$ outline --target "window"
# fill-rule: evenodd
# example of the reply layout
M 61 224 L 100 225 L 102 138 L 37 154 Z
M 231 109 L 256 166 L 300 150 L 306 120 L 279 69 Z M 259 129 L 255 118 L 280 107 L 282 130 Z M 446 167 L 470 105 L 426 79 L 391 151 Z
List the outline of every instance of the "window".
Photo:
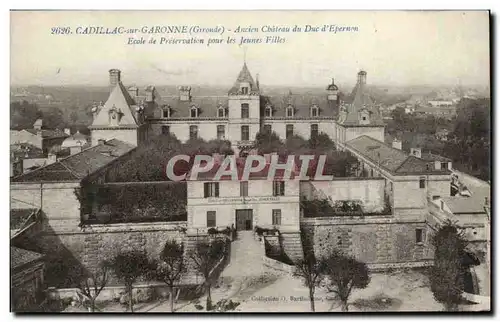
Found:
M 311 117 L 317 117 L 319 114 L 318 107 L 316 106 L 312 106 L 311 109 Z
M 294 115 L 294 108 L 292 106 L 288 106 L 286 111 L 287 117 L 293 117 Z
M 170 132 L 170 127 L 168 126 L 163 126 L 161 127 L 162 133 L 162 135 L 168 135 Z
M 441 162 L 441 169 L 448 169 L 448 163 L 446 162 Z
M 366 121 L 367 117 L 366 119 L 366 116 L 363 116 L 362 119 L 364 121 Z
M 316 124 L 312 124 L 311 126 L 310 133 L 310 137 L 313 138 L 317 137 L 318 133 L 318 125 Z
M 220 106 L 218 109 L 218 117 L 220 118 L 224 118 L 225 116 L 225 111 L 224 107 Z
M 281 225 L 281 210 L 279 209 L 273 209 L 272 212 L 272 223 L 273 227 L 274 225 L 278 226 Z
M 417 244 L 422 243 L 423 243 L 423 229 L 417 229 L 415 230 L 416 236 L 416 242 Z
M 241 118 L 249 118 L 249 104 L 245 103 L 241 104 Z
M 241 126 L 241 140 L 244 141 L 248 141 L 249 139 L 249 126 L 247 125 L 243 125 L 245 126 Z
M 163 118 L 170 118 L 171 110 L 170 112 L 170 107 L 165 107 L 163 110 Z
M 426 187 L 426 179 L 422 177 L 422 178 L 419 179 L 419 187 L 422 189 Z
M 264 133 L 271 133 L 272 131 L 272 126 L 269 124 L 265 124 L 267 125 L 264 125 L 263 129 Z
M 196 106 L 192 106 L 190 112 L 190 116 L 191 118 L 195 118 L 198 117 L 198 108 Z
M 204 183 L 204 196 L 205 198 L 212 197 L 219 197 L 219 183 L 217 182 L 206 182 L 208 183 Z
M 267 106 L 265 109 L 265 116 L 268 117 L 272 117 L 272 110 L 270 106 Z
M 247 181 L 244 181 L 240 182 L 240 196 L 243 197 L 247 197 L 248 195 L 248 183 Z
M 292 136 L 293 136 L 293 125 L 289 124 L 290 125 L 286 125 L 286 139 L 287 139 Z
M 243 95 L 248 95 L 249 89 L 249 88 L 245 86 L 246 87 L 241 87 L 241 91 Z
M 216 212 L 214 211 L 207 211 L 207 227 L 216 227 Z
M 189 128 L 189 133 L 190 131 L 189 135 L 190 139 L 192 139 L 193 140 L 198 138 L 198 127 L 195 125 L 191 125 Z
M 285 192 L 285 185 L 284 181 L 273 181 L 273 196 L 284 196 Z
M 223 125 L 217 125 L 217 138 L 221 140 L 225 139 L 225 126 Z

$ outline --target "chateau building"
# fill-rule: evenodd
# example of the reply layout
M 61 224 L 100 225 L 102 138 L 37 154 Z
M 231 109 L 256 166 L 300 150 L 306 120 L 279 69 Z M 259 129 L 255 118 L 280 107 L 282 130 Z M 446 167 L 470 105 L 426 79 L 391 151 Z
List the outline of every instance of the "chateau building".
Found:
M 337 247 L 376 267 L 427 266 L 433 261 L 433 251 L 430 237 L 438 225 L 451 216 L 458 217 L 471 228 L 470 233 L 477 245 L 483 243 L 488 235 L 485 217 L 489 211 L 461 214 L 455 205 L 466 203 L 467 196 L 451 196 L 452 165 L 450 160 L 415 149 L 409 153 L 402 150 L 400 141 L 395 140 L 392 145 L 384 143 L 384 124 L 380 113 L 366 91 L 367 73 L 360 70 L 352 95 L 352 103 L 346 104 L 340 100 L 339 89 L 333 80 L 321 95 L 292 94 L 268 96 L 263 94 L 258 78 L 254 79 L 245 63 L 232 86 L 224 96 L 196 96 L 189 86 L 179 86 L 176 93 L 162 93 L 153 86 L 148 86 L 141 94 L 135 85 L 128 88 L 122 83 L 120 70 L 110 69 L 110 94 L 108 100 L 92 107 L 91 146 L 49 165 L 13 178 L 11 185 L 11 208 L 26 208 L 26 204 L 40 209 L 44 216 L 44 227 L 39 234 L 36 251 L 51 255 L 51 249 L 68 250 L 74 258 L 85 266 L 95 265 L 104 254 L 118 249 L 138 247 L 158 255 L 167 237 L 187 241 L 207 233 L 210 228 L 234 227 L 238 230 L 253 230 L 256 226 L 279 229 L 284 252 L 293 259 L 303 256 L 303 245 L 320 254 L 330 247 Z M 81 229 L 83 219 L 90 214 L 84 212 L 77 190 L 85 183 L 100 185 L 106 184 L 111 173 L 119 171 L 122 164 L 133 157 L 136 148 L 154 135 L 172 133 L 183 142 L 196 138 L 229 140 L 238 157 L 250 146 L 259 131 L 275 131 L 282 140 L 295 134 L 307 139 L 320 133 L 328 134 L 339 150 L 349 151 L 358 161 L 355 176 L 322 180 L 267 180 L 266 168 L 246 181 L 217 179 L 211 173 L 199 174 L 198 179 L 185 181 L 187 220 L 180 222 L 157 222 L 89 224 Z M 303 210 L 308 201 L 324 200 L 335 210 L 327 216 L 314 216 Z M 354 212 L 342 213 L 342 207 L 350 203 L 357 205 Z M 485 193 L 489 193 L 489 186 L 477 189 L 477 201 Z M 140 182 L 142 186 L 153 185 L 149 182 Z

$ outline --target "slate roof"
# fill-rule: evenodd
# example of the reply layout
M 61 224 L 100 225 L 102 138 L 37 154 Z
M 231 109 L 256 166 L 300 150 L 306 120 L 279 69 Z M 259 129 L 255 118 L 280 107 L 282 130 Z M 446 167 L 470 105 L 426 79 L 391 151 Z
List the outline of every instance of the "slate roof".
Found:
M 294 94 L 291 92 L 283 95 L 263 96 L 261 105 L 262 113 L 261 112 L 263 118 L 286 118 L 290 119 L 311 118 L 311 106 L 316 105 L 319 109 L 319 116 L 314 119 L 329 118 L 336 118 L 338 111 L 336 102 L 329 102 L 327 99 L 327 92 L 323 95 L 317 95 L 305 93 L 306 94 Z M 290 104 L 294 109 L 294 117 L 287 117 L 287 108 Z M 265 109 L 269 104 L 272 109 L 272 117 L 265 117 Z
M 122 82 L 118 82 L 111 92 L 104 106 L 101 106 L 90 127 L 109 126 L 109 111 L 115 107 L 121 114 L 121 117 L 119 122 L 119 126 L 124 127 L 137 127 L 138 121 L 135 116 L 134 106 L 136 106 L 136 101 L 132 98 Z
M 38 209 L 36 208 L 25 208 L 23 209 L 10 209 L 10 229 L 12 230 L 16 229 L 16 230 L 21 228 L 31 214 L 38 211 Z
M 43 151 L 39 148 L 31 144 L 27 143 L 16 143 L 18 144 L 14 144 L 10 145 L 11 159 L 11 160 L 16 158 L 16 157 L 20 159 L 30 158 L 45 158 Z
M 381 166 L 395 175 L 418 174 L 446 174 L 451 172 L 448 169 L 436 170 L 433 163 L 408 154 L 385 143 L 365 135 L 364 135 L 346 142 L 347 146 L 356 151 L 371 161 Z
M 32 182 L 49 181 L 53 182 L 72 181 L 78 181 L 93 173 L 117 158 L 121 156 L 135 148 L 134 146 L 116 139 L 112 139 L 101 145 L 97 145 L 84 150 L 82 152 L 71 155 L 57 162 L 37 169 L 28 173 L 23 174 L 12 179 L 13 182 Z
M 354 96 L 352 103 L 348 105 L 345 117 L 341 122 L 344 126 L 360 126 L 360 117 L 359 113 L 362 109 L 366 109 L 370 114 L 370 121 L 369 126 L 384 126 L 385 124 L 379 110 L 375 105 L 368 92 L 366 89 L 366 83 L 358 81 L 354 88 L 351 96 Z M 366 72 L 359 72 L 365 74 L 366 76 Z
M 38 132 L 41 132 L 42 139 L 43 138 L 49 139 L 52 138 L 67 137 L 68 135 L 63 131 L 59 129 L 43 129 L 39 131 L 35 129 L 23 129 L 26 131 L 34 135 L 38 135 Z
M 160 110 L 156 113 L 155 117 L 160 118 L 163 116 L 158 113 L 162 113 L 161 109 L 165 108 L 168 106 L 171 110 L 170 114 L 171 118 L 190 118 L 190 111 L 192 106 L 196 106 L 198 109 L 198 118 L 202 119 L 205 118 L 214 118 L 219 117 L 217 113 L 219 105 L 221 105 L 225 108 L 227 114 L 228 96 L 193 96 L 190 101 L 181 101 L 178 96 L 163 95 L 157 99 Z
M 243 82 L 248 82 L 250 85 L 250 94 L 256 94 L 260 91 L 259 90 L 247 66 L 246 62 L 245 62 L 234 84 L 228 93 L 231 94 L 238 94 L 238 93 L 240 89 L 240 84 Z
M 10 256 L 11 268 L 14 269 L 35 261 L 40 259 L 45 255 L 31 251 L 12 246 L 10 248 Z

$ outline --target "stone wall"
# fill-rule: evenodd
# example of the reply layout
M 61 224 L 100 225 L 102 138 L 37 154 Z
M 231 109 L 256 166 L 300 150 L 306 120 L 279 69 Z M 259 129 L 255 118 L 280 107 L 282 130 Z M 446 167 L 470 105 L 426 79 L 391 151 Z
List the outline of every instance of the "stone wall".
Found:
M 323 257 L 334 248 L 339 250 L 369 264 L 399 263 L 403 266 L 409 263 L 432 260 L 433 256 L 430 246 L 430 229 L 425 222 L 396 222 L 390 217 L 381 217 L 379 218 L 322 219 L 304 219 L 301 226 L 304 234 L 309 235 L 304 244 L 305 249 L 313 249 L 316 257 Z M 423 229 L 423 239 L 421 243 L 416 243 L 416 229 Z
M 31 242 L 26 244 L 26 248 L 46 254 L 46 278 L 48 286 L 63 287 L 72 287 L 81 274 L 81 270 L 93 269 L 103 260 L 111 258 L 121 251 L 136 250 L 145 251 L 151 259 L 157 259 L 167 240 L 175 239 L 179 242 L 183 242 L 184 234 L 178 231 L 177 227 L 186 223 L 175 223 L 121 224 L 88 226 L 83 228 L 75 227 L 69 227 L 65 230 L 54 231 L 50 226 L 46 225 L 43 231 L 36 236 L 33 236 Z M 114 280 L 110 284 L 118 283 Z

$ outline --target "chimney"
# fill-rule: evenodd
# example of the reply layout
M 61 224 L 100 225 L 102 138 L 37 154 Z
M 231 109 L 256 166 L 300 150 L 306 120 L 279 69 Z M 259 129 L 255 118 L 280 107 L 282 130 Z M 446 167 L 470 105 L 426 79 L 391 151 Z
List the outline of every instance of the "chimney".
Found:
M 402 141 L 399 140 L 395 138 L 392 143 L 392 147 L 399 150 L 402 150 Z
M 117 69 L 110 69 L 109 72 L 109 81 L 110 85 L 112 88 L 116 86 L 120 81 L 121 83 L 121 71 Z
M 135 100 L 137 98 L 138 94 L 138 88 L 136 86 L 132 86 L 128 88 L 128 92 L 131 97 Z
M 71 132 L 69 128 L 65 128 L 64 131 L 65 134 L 69 136 L 71 135 Z
M 155 87 L 151 85 L 148 85 L 145 90 L 146 94 L 146 98 L 145 101 L 148 102 L 153 102 L 154 100 L 154 95 Z
M 104 139 L 98 139 L 98 145 L 105 145 L 106 140 Z
M 179 100 L 182 101 L 190 101 L 191 99 L 191 93 L 190 95 L 191 87 L 189 86 L 179 86 Z
M 410 150 L 410 154 L 418 158 L 421 158 L 422 157 L 422 153 L 421 148 L 411 148 Z
M 357 82 L 359 84 L 364 84 L 362 85 L 366 84 L 366 79 L 367 75 L 366 71 L 361 71 L 358 73 L 358 77 Z
M 57 156 L 54 152 L 50 152 L 48 153 L 47 164 L 51 164 L 56 162 L 57 160 Z

